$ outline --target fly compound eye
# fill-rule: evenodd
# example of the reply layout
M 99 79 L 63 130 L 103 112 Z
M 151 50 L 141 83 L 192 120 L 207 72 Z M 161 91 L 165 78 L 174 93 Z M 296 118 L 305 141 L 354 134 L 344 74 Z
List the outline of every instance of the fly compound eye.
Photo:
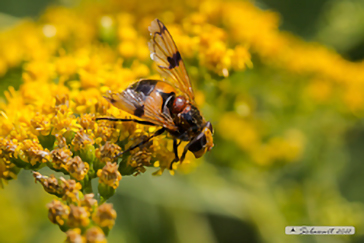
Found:
M 195 155 L 195 158 L 199 158 L 200 157 L 204 154 L 206 149 L 205 150 L 206 144 L 206 138 L 205 134 L 202 133 L 190 144 L 188 149 Z
M 202 134 L 202 136 L 196 140 L 191 143 L 189 147 L 189 150 L 192 152 L 196 152 L 200 150 L 205 147 L 206 142 L 206 138 L 204 134 Z
M 174 100 L 173 103 L 173 107 L 172 112 L 176 114 L 181 112 L 186 106 L 186 101 L 185 97 L 181 96 L 177 96 Z

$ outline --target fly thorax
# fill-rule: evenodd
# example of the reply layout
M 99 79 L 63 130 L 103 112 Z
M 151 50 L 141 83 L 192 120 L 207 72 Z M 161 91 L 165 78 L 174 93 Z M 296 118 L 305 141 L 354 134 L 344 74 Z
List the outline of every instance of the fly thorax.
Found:
M 190 131 L 192 133 L 196 133 L 200 131 L 202 127 L 203 119 L 198 109 L 194 106 L 190 104 L 188 104 L 181 113 L 178 114 L 180 126 L 186 131 Z

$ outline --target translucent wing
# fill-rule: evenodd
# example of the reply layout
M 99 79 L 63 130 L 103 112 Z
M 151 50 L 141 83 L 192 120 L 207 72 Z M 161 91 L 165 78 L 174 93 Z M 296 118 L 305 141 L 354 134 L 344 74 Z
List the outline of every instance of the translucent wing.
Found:
M 168 129 L 173 131 L 178 130 L 174 123 L 169 113 L 169 110 L 162 110 L 163 106 L 163 99 L 158 99 L 158 97 L 154 97 L 145 93 L 150 89 L 152 83 L 156 82 L 155 80 L 141 80 L 120 93 L 112 93 L 105 97 L 111 104 L 118 108 L 142 119 L 143 120 L 151 122 L 156 125 L 162 126 Z M 164 81 L 157 81 L 162 82 Z
M 189 77 L 188 76 L 186 69 L 180 54 L 174 42 L 172 37 L 167 29 L 159 19 L 155 19 L 151 24 L 148 29 L 151 34 L 151 39 L 148 45 L 151 55 L 151 59 L 155 61 L 161 72 L 163 76 L 164 75 L 168 78 L 167 82 L 169 82 L 186 94 L 187 94 L 191 101 L 194 101 L 194 95 Z

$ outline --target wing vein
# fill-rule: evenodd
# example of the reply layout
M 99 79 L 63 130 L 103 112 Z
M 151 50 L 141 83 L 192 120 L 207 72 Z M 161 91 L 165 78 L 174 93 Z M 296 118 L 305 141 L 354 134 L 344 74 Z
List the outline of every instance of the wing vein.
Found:
M 149 27 L 149 32 L 150 30 L 152 36 L 149 47 L 153 61 L 155 61 L 160 71 L 167 79 L 166 81 L 173 85 L 180 90 L 190 98 L 190 101 L 194 102 L 194 95 L 190 80 L 183 61 L 174 41 L 167 28 L 164 26 L 162 22 L 157 19 L 155 19 Z

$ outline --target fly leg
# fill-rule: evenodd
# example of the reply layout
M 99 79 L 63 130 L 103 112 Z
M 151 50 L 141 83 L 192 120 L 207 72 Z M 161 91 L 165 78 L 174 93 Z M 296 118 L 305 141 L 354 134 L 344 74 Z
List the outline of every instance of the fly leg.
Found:
M 177 139 L 174 139 L 173 142 L 173 148 L 175 156 L 175 157 L 171 163 L 169 169 L 172 170 L 173 164 L 176 162 L 180 161 L 178 154 L 178 146 L 181 144 L 182 140 L 178 143 L 177 144 Z
M 191 145 L 195 143 L 196 141 L 200 140 L 202 135 L 204 135 L 204 134 L 202 131 L 200 134 L 193 139 L 185 146 L 181 157 L 180 160 L 181 164 L 183 162 L 188 151 Z
M 147 143 L 148 142 L 153 138 L 162 134 L 166 129 L 164 127 L 158 130 L 152 135 L 147 138 L 138 144 L 135 145 L 130 147 L 127 149 L 117 154 L 115 157 L 119 157 L 120 156 L 126 152 L 128 152 Z
M 145 121 L 135 119 L 131 119 L 115 118 L 104 117 L 100 117 L 95 119 L 97 120 L 95 121 L 102 120 L 115 121 L 130 122 L 134 122 L 145 125 L 154 125 L 155 127 L 155 124 L 151 122 Z
M 188 151 L 189 146 L 191 142 L 189 143 L 185 146 L 181 157 L 180 160 L 181 164 L 183 162 Z
M 174 140 L 174 145 L 175 159 L 171 162 L 170 167 L 169 169 L 172 170 L 173 164 L 176 162 L 180 161 L 181 164 L 184 161 L 186 154 L 188 151 L 189 145 L 190 145 L 192 141 L 187 144 L 184 148 L 181 158 L 178 157 L 177 148 L 181 143 L 182 141 L 177 145 L 177 143 L 175 143 L 176 140 Z M 176 144 L 176 148 L 175 146 Z

